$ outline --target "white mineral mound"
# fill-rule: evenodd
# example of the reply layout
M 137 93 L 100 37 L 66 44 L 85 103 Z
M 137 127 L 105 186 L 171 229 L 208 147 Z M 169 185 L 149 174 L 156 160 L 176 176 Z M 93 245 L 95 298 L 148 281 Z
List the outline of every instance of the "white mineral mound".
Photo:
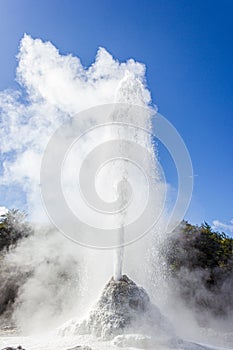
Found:
M 119 335 L 144 334 L 151 339 L 155 337 L 157 341 L 166 342 L 174 342 L 176 338 L 172 327 L 168 320 L 163 316 L 158 308 L 150 302 L 150 298 L 146 292 L 142 287 L 138 286 L 128 276 L 124 275 L 118 282 L 112 278 L 105 287 L 100 298 L 90 313 L 87 319 L 80 323 L 74 322 L 70 322 L 60 329 L 59 333 L 62 335 L 71 335 L 89 334 L 107 340 L 112 339 Z

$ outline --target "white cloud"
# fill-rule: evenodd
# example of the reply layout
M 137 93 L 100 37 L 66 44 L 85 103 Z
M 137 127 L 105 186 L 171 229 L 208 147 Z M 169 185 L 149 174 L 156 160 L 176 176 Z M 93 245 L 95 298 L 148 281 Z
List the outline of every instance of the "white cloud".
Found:
M 213 223 L 213 224 L 212 228 L 216 230 L 223 230 L 228 231 L 232 233 L 233 233 L 233 218 L 231 221 L 230 219 L 230 224 L 227 224 L 222 222 L 218 220 L 214 220 Z

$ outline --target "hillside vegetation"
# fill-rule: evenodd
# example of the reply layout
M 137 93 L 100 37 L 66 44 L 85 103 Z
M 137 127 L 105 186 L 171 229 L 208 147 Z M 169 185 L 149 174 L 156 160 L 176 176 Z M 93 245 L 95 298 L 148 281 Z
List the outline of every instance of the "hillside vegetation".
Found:
M 195 308 L 200 313 L 199 311 L 208 312 L 215 316 L 225 317 L 229 314 L 233 314 L 233 239 L 229 237 L 224 233 L 215 232 L 206 222 L 200 226 L 188 224 L 185 220 L 175 231 L 168 241 L 166 247 L 166 255 L 171 277 L 173 278 L 176 287 L 176 291 L 189 307 Z
M 220 317 L 233 316 L 233 239 L 222 232 L 214 232 L 206 222 L 200 226 L 192 225 L 184 220 L 167 240 L 164 248 L 162 252 L 166 257 L 169 274 L 174 292 L 176 297 L 181 299 L 190 309 L 196 310 L 199 321 L 203 322 L 207 318 L 202 316 L 207 314 L 211 314 L 216 317 Z M 17 296 L 19 289 L 33 273 L 33 271 L 23 271 L 20 266 L 12 267 L 9 263 L 9 251 L 14 251 L 15 247 L 23 240 L 33 234 L 32 228 L 26 221 L 25 214 L 21 213 L 17 210 L 12 210 L 0 218 L 0 315 L 4 313 L 10 314 Z

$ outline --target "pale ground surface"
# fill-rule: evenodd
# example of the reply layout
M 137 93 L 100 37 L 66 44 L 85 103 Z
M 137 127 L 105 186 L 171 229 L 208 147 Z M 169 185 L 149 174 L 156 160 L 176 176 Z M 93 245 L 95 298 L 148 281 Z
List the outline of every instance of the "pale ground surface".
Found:
M 69 349 L 78 345 L 86 345 L 90 346 L 94 350 L 114 350 L 118 349 L 131 350 L 143 349 L 158 350 L 168 350 L 172 349 L 181 350 L 188 350 L 221 349 L 227 349 L 225 348 L 218 348 L 204 344 L 198 346 L 193 343 L 186 343 L 182 345 L 174 347 L 170 347 L 158 345 L 154 344 L 154 346 L 148 346 L 148 338 L 142 335 L 136 334 L 129 335 L 125 336 L 119 336 L 114 339 L 110 341 L 102 341 L 88 335 L 77 336 L 71 337 L 60 337 L 55 334 L 48 335 L 42 335 L 26 337 L 16 336 L 2 335 L 0 338 L 0 349 L 9 346 L 16 346 L 21 345 L 27 350 L 65 350 Z

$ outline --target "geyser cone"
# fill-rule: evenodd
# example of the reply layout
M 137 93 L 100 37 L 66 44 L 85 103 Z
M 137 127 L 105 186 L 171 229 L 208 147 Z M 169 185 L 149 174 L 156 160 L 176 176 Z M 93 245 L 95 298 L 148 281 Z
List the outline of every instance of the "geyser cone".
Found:
M 152 304 L 151 305 L 150 299 L 144 288 L 137 286 L 128 276 L 124 275 L 119 281 L 116 281 L 112 278 L 105 287 L 99 300 L 94 308 L 91 312 L 87 321 L 86 320 L 86 325 L 88 332 L 93 334 L 98 337 L 105 339 L 113 338 L 117 335 L 133 332 L 142 332 L 146 330 L 150 333 L 154 333 L 158 329 L 161 331 L 165 331 L 171 334 L 171 329 L 169 324 L 161 314 L 158 308 Z

